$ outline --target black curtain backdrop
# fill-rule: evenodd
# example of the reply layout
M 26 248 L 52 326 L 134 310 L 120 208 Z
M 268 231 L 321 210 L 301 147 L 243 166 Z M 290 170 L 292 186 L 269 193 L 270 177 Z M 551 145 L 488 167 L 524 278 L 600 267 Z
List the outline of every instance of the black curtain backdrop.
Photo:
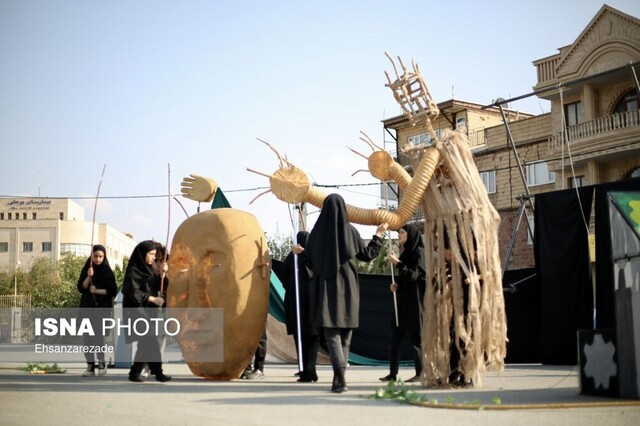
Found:
M 506 271 L 503 282 L 508 332 L 506 363 L 577 364 L 577 329 L 593 329 L 593 295 L 590 276 L 587 233 L 581 214 L 575 189 L 535 195 L 535 249 L 536 269 Z M 580 188 L 582 207 L 588 222 L 592 199 L 595 198 L 596 270 L 596 328 L 616 328 L 610 234 L 607 193 L 611 191 L 640 190 L 640 178 Z M 361 301 L 360 328 L 354 331 L 352 353 L 379 361 L 388 361 L 388 350 L 393 313 L 393 299 L 388 287 L 391 276 L 373 275 L 360 275 Z M 402 347 L 402 363 L 410 363 L 412 359 L 411 349 L 406 338 Z M 274 260 L 272 269 L 282 278 L 282 263 Z
M 388 356 L 391 333 L 391 328 L 395 321 L 393 297 L 389 287 L 391 280 L 391 275 L 376 275 L 360 274 L 360 327 L 354 330 L 351 347 L 353 353 L 377 360 L 388 361 Z M 401 348 L 401 361 L 413 362 L 413 354 L 409 343 L 410 337 L 405 335 Z
M 540 285 L 536 268 L 506 271 L 503 280 L 504 297 L 507 320 L 507 352 L 505 363 L 540 363 Z
M 593 329 L 593 292 L 590 276 L 588 244 L 588 231 L 580 211 L 589 222 L 594 187 L 579 188 L 581 204 L 575 189 L 539 194 L 535 196 L 535 245 L 534 249 L 540 285 L 541 319 L 540 326 L 541 340 L 540 355 L 542 364 L 571 365 L 577 364 L 577 329 Z
M 596 262 L 596 328 L 616 328 L 614 292 L 614 279 L 613 264 L 611 260 L 611 246 L 610 223 L 607 196 L 608 192 L 615 191 L 640 190 L 640 178 L 623 181 L 597 185 L 595 189 L 595 210 Z

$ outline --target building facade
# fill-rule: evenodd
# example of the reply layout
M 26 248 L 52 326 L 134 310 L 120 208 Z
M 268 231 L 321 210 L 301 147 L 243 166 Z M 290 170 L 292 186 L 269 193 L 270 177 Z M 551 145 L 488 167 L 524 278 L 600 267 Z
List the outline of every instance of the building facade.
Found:
M 43 256 L 55 262 L 66 252 L 88 257 L 91 251 L 92 233 L 94 244 L 101 244 L 107 248 L 107 257 L 112 267 L 122 264 L 124 256 L 130 256 L 136 243 L 130 235 L 125 234 L 106 224 L 95 224 L 85 221 L 85 210 L 73 200 L 32 197 L 30 198 L 0 198 L 0 269 L 12 273 L 17 269 L 29 270 L 36 259 Z
M 572 43 L 559 49 L 557 53 L 533 62 L 537 70 L 537 79 L 532 94 L 551 103 L 551 112 L 535 116 L 505 109 L 506 126 L 497 107 L 483 108 L 476 104 L 454 100 L 438 103 L 442 113 L 434 124 L 434 128 L 465 129 L 478 167 L 492 202 L 502 218 L 500 230 L 500 251 L 502 263 L 507 262 L 507 269 L 519 269 L 534 266 L 533 245 L 528 230 L 533 221 L 529 202 L 535 194 L 561 189 L 617 181 L 640 176 L 640 112 L 638 105 L 640 62 L 640 20 L 605 4 Z M 383 121 L 384 128 L 395 130 L 399 153 L 406 143 L 430 143 L 429 137 L 420 136 L 427 131 L 414 127 L 402 116 Z M 399 162 L 406 161 L 400 155 Z M 513 146 L 509 140 L 511 133 Z

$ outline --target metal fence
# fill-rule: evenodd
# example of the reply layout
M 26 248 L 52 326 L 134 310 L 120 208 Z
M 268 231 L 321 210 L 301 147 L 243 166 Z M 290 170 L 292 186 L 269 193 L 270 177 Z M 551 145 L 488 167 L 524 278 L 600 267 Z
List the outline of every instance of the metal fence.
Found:
M 0 295 L 0 342 L 22 343 L 28 341 L 31 328 L 31 320 L 28 315 L 23 315 L 23 310 L 29 311 L 31 307 L 31 295 Z

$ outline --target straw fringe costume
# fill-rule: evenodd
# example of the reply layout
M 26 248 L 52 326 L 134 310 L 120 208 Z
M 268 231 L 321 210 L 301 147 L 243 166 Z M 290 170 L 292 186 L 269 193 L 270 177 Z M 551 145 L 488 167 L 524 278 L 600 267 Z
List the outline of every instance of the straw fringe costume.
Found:
M 436 146 L 443 159 L 443 165 L 434 175 L 424 196 L 427 286 L 422 331 L 423 353 L 423 367 L 422 384 L 429 386 L 447 385 L 453 370 L 457 370 L 463 383 L 481 386 L 481 373 L 487 366 L 502 372 L 506 353 L 506 322 L 497 236 L 500 218 L 489 199 L 464 135 L 458 132 L 446 131 Z M 450 244 L 451 262 L 445 259 L 444 250 Z M 452 352 L 454 359 L 458 359 L 458 365 L 451 365 Z

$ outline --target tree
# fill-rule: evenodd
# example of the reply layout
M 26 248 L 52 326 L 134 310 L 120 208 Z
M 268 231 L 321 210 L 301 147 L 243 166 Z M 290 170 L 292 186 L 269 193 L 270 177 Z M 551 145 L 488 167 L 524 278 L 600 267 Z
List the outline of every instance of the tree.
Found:
M 370 262 L 364 262 L 356 260 L 357 269 L 359 273 L 370 274 L 375 274 L 390 275 L 391 273 L 390 264 L 387 258 L 389 252 L 388 250 L 387 235 L 382 236 L 383 243 L 380 255 L 377 258 Z M 293 245 L 293 238 L 287 235 L 283 235 L 276 233 L 275 236 L 266 235 L 268 248 L 272 259 L 283 261 L 290 252 Z
M 77 289 L 77 281 L 81 270 L 86 259 L 81 256 L 77 256 L 66 252 L 56 264 L 46 257 L 37 258 L 34 262 L 30 271 L 26 274 L 24 283 L 20 288 L 20 293 L 25 294 L 31 294 L 31 299 L 32 307 L 47 308 L 52 308 L 75 307 L 79 306 L 80 294 Z
M 370 262 L 363 262 L 356 259 L 356 264 L 358 272 L 364 274 L 372 274 L 389 275 L 391 274 L 390 263 L 387 258 L 389 251 L 387 235 L 386 234 L 382 236 L 382 248 L 379 256 L 375 259 Z
M 283 235 L 276 233 L 275 236 L 271 236 L 268 234 L 266 234 L 267 243 L 271 258 L 279 261 L 283 261 L 290 252 L 293 245 L 293 239 L 291 236 Z
M 14 280 L 17 280 L 17 294 L 31 294 L 31 303 L 33 308 L 58 308 L 79 307 L 81 294 L 77 291 L 77 282 L 87 257 L 65 252 L 59 261 L 54 262 L 45 257 L 37 258 L 28 272 L 17 270 L 14 275 L 6 272 L 0 272 L 0 294 L 14 294 Z M 123 267 L 116 265 L 114 270 L 117 285 L 121 287 L 124 277 L 124 272 L 128 263 L 128 258 L 124 257 Z
M 121 268 L 118 264 L 114 268 L 114 273 L 116 281 L 116 284 L 119 290 L 121 288 L 124 280 L 124 277 L 128 263 L 129 259 L 129 257 L 125 256 L 123 258 L 123 265 Z
M 14 279 L 13 275 L 5 271 L 0 271 L 0 295 L 4 295 L 13 294 L 14 288 Z

